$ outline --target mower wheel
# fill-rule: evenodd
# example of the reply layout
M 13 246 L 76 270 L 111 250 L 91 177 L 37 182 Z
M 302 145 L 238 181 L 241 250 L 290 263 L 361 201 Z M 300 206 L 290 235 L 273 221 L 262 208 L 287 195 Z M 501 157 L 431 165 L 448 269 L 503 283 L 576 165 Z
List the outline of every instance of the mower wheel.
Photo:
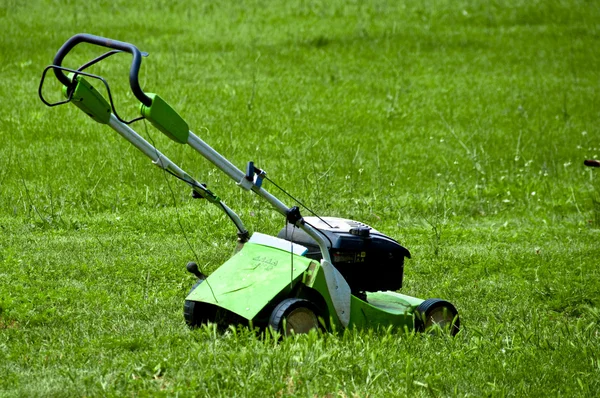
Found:
M 415 329 L 420 332 L 429 331 L 437 325 L 443 331 L 448 330 L 453 337 L 460 330 L 460 321 L 457 310 L 450 302 L 439 299 L 427 299 L 418 306 L 415 311 Z
M 189 300 L 185 300 L 184 305 L 183 312 L 185 321 L 188 326 L 192 328 L 197 327 L 206 322 L 208 320 L 204 318 L 200 306 L 198 302 Z M 196 289 L 205 279 L 199 279 L 192 287 L 188 295 Z
M 310 301 L 304 299 L 292 298 L 287 298 L 279 303 L 272 312 L 269 321 L 269 325 L 272 329 L 285 335 L 296 334 L 302 334 L 310 332 L 310 330 L 319 330 L 319 323 L 316 306 Z

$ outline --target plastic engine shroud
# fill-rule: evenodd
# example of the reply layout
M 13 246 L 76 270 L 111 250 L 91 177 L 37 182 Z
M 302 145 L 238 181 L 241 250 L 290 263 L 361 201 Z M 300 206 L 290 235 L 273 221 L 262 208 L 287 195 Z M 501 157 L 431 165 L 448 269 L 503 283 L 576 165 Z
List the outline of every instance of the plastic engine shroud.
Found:
M 325 235 L 329 241 L 328 248 L 333 264 L 337 268 L 347 281 L 353 292 L 369 292 L 400 289 L 402 285 L 404 265 L 404 257 L 410 258 L 410 252 L 393 239 L 385 235 L 363 223 L 346 219 L 331 217 L 305 217 L 304 220 Z M 306 256 L 312 259 L 320 260 L 322 256 L 317 243 L 303 231 L 289 224 L 278 233 L 278 237 L 304 246 L 308 248 Z

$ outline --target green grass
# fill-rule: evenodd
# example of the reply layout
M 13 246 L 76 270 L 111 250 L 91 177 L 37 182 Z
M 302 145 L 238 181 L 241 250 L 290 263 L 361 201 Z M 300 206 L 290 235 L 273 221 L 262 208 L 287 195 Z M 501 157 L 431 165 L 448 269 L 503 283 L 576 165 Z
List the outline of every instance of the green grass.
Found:
M 584 158 L 600 158 L 600 24 L 600 7 L 595 1 L 379 1 L 219 2 L 73 2 L 5 0 L 0 6 L 0 104 L 0 396 L 560 396 L 597 396 L 600 391 L 600 171 L 583 167 Z M 194 257 L 178 224 L 178 216 L 205 272 L 214 270 L 234 251 L 235 229 L 215 208 L 189 197 L 189 190 L 172 178 L 168 184 L 161 172 L 111 130 L 95 123 L 72 106 L 47 109 L 35 95 L 41 73 L 66 38 L 83 31 L 134 43 L 151 56 L 143 61 L 142 86 L 168 100 L 202 138 L 240 167 L 252 159 L 271 177 L 322 214 L 358 219 L 398 239 L 414 256 L 406 264 L 404 293 L 424 298 L 439 297 L 452 301 L 460 311 L 463 330 L 454 338 L 380 330 L 294 337 L 278 343 L 242 328 L 221 334 L 210 328 L 189 331 L 182 319 L 182 302 L 193 281 L 183 266 Z M 142 123 L 133 126 L 142 134 L 150 133 L 158 148 L 224 198 L 251 230 L 275 234 L 285 222 L 255 197 L 243 192 L 189 148 L 177 145 Z M 92 69 L 110 79 L 121 115 L 136 116 L 135 100 L 127 91 L 128 58 L 122 55 Z M 82 46 L 68 59 L 74 67 L 100 52 Z

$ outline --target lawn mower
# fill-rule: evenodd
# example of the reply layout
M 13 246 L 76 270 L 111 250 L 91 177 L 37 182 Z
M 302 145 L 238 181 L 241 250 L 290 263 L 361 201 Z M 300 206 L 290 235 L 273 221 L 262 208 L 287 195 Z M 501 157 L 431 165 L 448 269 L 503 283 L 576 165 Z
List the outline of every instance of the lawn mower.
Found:
M 44 69 L 38 90 L 41 100 L 48 106 L 72 103 L 98 123 L 108 125 L 152 160 L 155 165 L 190 186 L 193 197 L 204 199 L 224 212 L 237 228 L 237 243 L 234 255 L 208 276 L 204 275 L 193 261 L 187 264 L 187 270 L 196 277 L 195 283 L 185 299 L 183 312 L 185 321 L 191 328 L 211 322 L 223 326 L 244 324 L 263 329 L 272 329 L 282 334 L 305 333 L 313 329 L 340 330 L 347 328 L 362 328 L 393 327 L 409 331 L 445 330 L 453 335 L 459 331 L 459 317 L 456 309 L 450 302 L 439 299 L 420 299 L 395 292 L 402 287 L 405 258 L 410 258 L 410 252 L 393 239 L 363 223 L 347 219 L 333 217 L 303 216 L 298 206 L 289 207 L 265 189 L 265 181 L 279 187 L 269 179 L 266 172 L 250 161 L 243 172 L 191 131 L 186 121 L 159 95 L 142 91 L 138 78 L 142 57 L 148 56 L 132 44 L 83 33 L 69 38 L 58 51 L 52 64 Z M 189 145 L 229 177 L 240 187 L 261 197 L 286 220 L 286 226 L 275 236 L 248 231 L 239 216 L 204 184 L 198 182 L 131 128 L 130 124 L 143 118 L 175 142 Z M 87 68 L 117 53 L 128 53 L 133 57 L 128 77 L 131 91 L 140 103 L 140 117 L 127 121 L 118 116 L 107 80 L 100 76 L 86 72 Z M 82 43 L 108 48 L 107 52 L 76 69 L 62 66 L 63 60 L 72 49 Z M 43 94 L 44 82 L 48 71 L 52 71 L 62 86 L 63 99 L 51 103 Z M 96 86 L 105 88 L 107 98 L 98 90 Z

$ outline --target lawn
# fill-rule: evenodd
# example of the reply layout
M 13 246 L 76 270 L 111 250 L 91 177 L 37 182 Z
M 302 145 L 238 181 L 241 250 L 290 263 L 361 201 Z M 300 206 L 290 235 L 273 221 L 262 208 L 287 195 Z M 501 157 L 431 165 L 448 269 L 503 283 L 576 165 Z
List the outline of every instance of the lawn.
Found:
M 183 2 L 4 0 L 0 5 L 0 138 L 0 396 L 361 396 L 598 396 L 600 386 L 600 170 L 583 167 L 583 159 L 600 158 L 600 3 L 591 0 L 505 1 L 434 0 Z M 143 60 L 140 81 L 145 91 L 160 93 L 187 121 L 194 132 L 241 169 L 252 159 L 268 176 L 320 214 L 360 220 L 397 239 L 411 251 L 401 293 L 423 298 L 438 297 L 454 302 L 461 315 L 462 331 L 455 337 L 417 334 L 386 328 L 289 337 L 280 342 L 240 326 L 222 333 L 212 326 L 189 330 L 182 317 L 183 300 L 195 280 L 184 268 L 193 259 L 209 274 L 234 253 L 236 228 L 211 204 L 192 199 L 188 187 L 167 176 L 109 128 L 94 122 L 71 104 L 48 109 L 37 96 L 40 75 L 67 38 L 81 31 L 132 43 L 151 55 Z M 286 221 L 257 197 L 244 192 L 190 148 L 170 141 L 145 121 L 131 125 L 239 213 L 249 230 L 276 234 Z M 119 114 L 125 118 L 137 117 L 137 102 L 128 89 L 129 56 L 117 55 L 90 69 L 110 80 Z M 102 52 L 96 47 L 80 45 L 64 63 L 74 68 Z M 59 84 L 49 79 L 44 91 L 55 100 L 60 98 Z M 266 182 L 264 187 L 287 202 L 287 198 Z

